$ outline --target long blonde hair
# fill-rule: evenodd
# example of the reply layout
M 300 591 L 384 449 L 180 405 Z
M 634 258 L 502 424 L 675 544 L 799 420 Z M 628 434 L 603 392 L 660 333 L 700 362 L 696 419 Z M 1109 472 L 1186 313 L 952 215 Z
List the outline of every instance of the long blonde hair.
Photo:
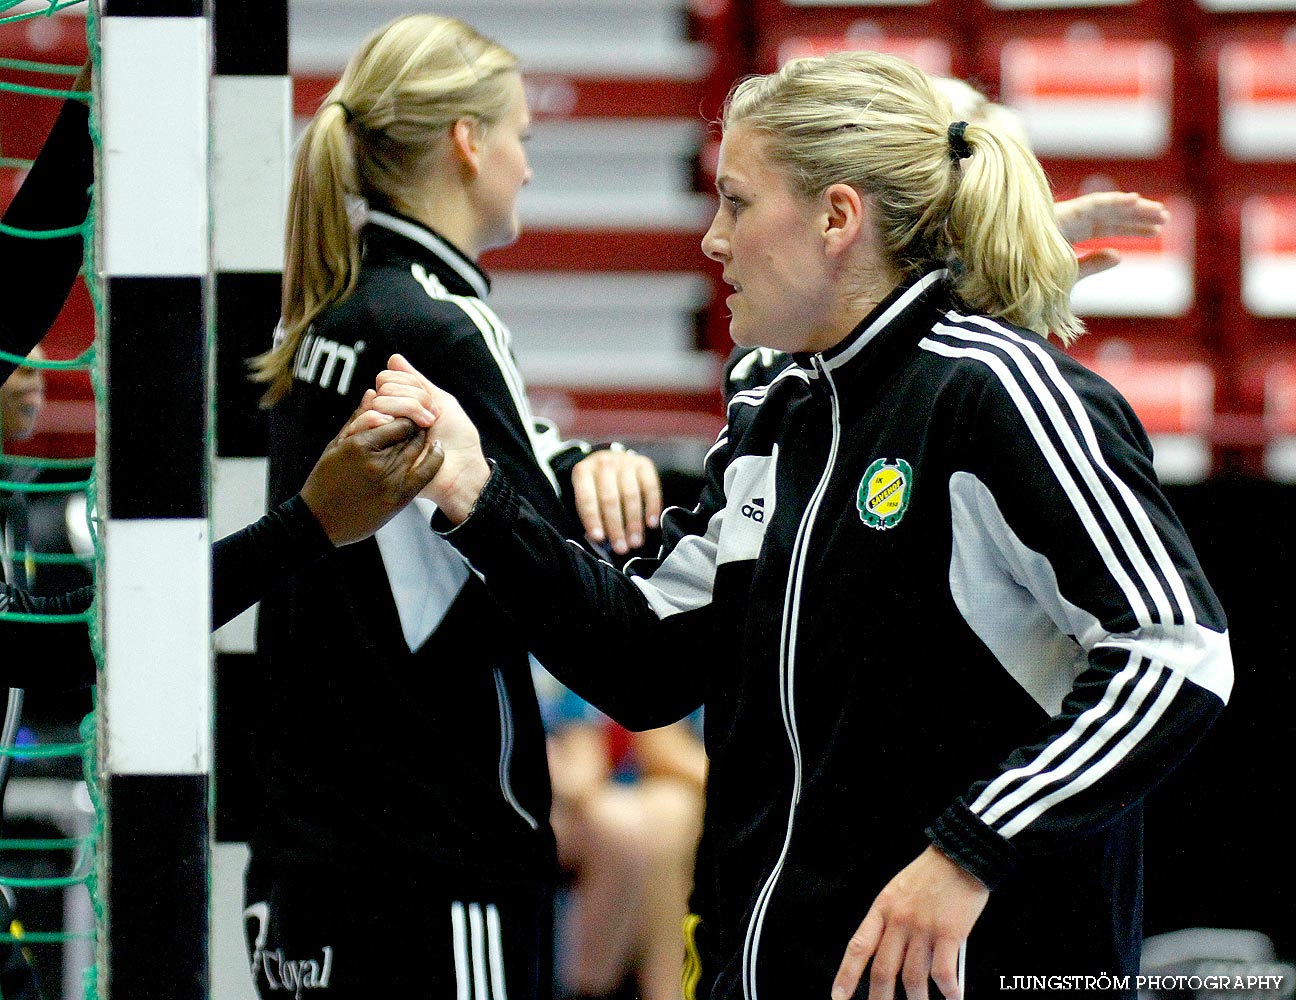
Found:
M 505 114 L 513 95 L 511 75 L 519 70 L 516 56 L 458 19 L 418 13 L 397 18 L 371 34 L 358 49 L 302 135 L 295 158 L 288 210 L 280 323 L 274 348 L 252 360 L 256 380 L 270 383 L 262 405 L 277 403 L 291 388 L 293 360 L 305 331 L 322 311 L 349 296 L 358 278 L 361 248 L 348 211 L 348 199 L 378 200 L 400 211 L 408 211 L 452 125 L 464 117 L 489 125 Z
M 741 80 L 728 95 L 721 123 L 726 130 L 740 123 L 767 136 L 770 156 L 787 171 L 796 190 L 814 198 L 835 183 L 846 183 L 872 198 L 884 248 L 901 272 L 913 276 L 939 264 L 951 264 L 955 291 L 969 308 L 1069 342 L 1084 330 L 1071 308 L 1068 295 L 1078 276 L 1075 254 L 1057 227 L 1051 191 L 1037 159 L 1011 131 L 970 123 L 963 132 L 969 156 L 959 159 L 951 154 L 951 105 L 922 71 L 898 58 L 874 52 L 846 52 L 789 61 L 778 73 Z

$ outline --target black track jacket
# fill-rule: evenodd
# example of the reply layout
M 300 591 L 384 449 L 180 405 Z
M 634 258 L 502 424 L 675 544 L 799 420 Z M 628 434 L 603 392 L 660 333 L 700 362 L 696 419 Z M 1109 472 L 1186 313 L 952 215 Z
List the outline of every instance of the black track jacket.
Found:
M 891 294 L 839 345 L 821 355 L 801 356 L 767 386 L 733 396 L 727 425 L 709 454 L 699 507 L 667 512 L 660 558 L 631 563 L 628 577 L 586 556 L 545 526 L 497 471 L 467 522 L 447 534 L 513 614 L 526 620 L 536 654 L 571 687 L 628 726 L 665 725 L 704 703 L 706 744 L 711 760 L 705 834 L 720 966 L 714 997 L 775 1000 L 826 996 L 847 942 L 881 888 L 932 841 L 994 890 L 966 950 L 968 997 L 998 995 L 1001 976 L 1134 975 L 1141 936 L 1141 799 L 1206 730 L 1231 692 L 1232 668 L 1224 615 L 1153 475 L 1149 441 L 1129 407 L 1109 385 L 1033 333 L 960 310 L 938 270 Z
M 262 602 L 258 644 L 269 660 L 254 732 L 267 803 L 252 851 L 412 878 L 423 876 L 466 888 L 548 879 L 556 865 L 548 819 L 550 800 L 544 738 L 525 646 L 458 553 L 426 529 L 431 505 L 418 499 L 370 540 L 346 547 Z M 391 212 L 371 211 L 362 235 L 364 254 L 357 290 L 316 320 L 297 352 L 292 390 L 271 413 L 270 490 L 272 504 L 297 491 L 324 447 L 396 351 L 458 397 L 481 431 L 484 448 L 546 517 L 578 534 L 560 500 L 559 481 L 585 452 L 534 420 L 510 351 L 508 330 L 483 301 L 490 287 L 485 274 L 433 231 Z

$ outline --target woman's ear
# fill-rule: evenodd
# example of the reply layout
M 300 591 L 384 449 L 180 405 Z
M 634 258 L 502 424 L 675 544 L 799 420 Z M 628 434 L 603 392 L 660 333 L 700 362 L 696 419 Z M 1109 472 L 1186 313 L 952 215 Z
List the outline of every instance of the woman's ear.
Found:
M 858 191 L 849 184 L 839 183 L 829 186 L 822 195 L 823 221 L 822 235 L 827 252 L 831 255 L 837 255 L 850 248 L 858 239 L 867 221 L 868 206 Z
M 456 156 L 464 167 L 470 178 L 475 178 L 480 171 L 481 163 L 482 130 L 480 122 L 476 118 L 464 117 L 456 120 L 452 126 L 450 134 L 453 148 Z

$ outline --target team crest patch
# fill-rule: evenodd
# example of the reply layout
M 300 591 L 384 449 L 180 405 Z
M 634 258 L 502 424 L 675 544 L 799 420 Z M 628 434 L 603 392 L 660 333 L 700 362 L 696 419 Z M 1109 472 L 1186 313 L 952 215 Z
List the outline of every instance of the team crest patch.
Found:
M 885 530 L 896 526 L 904 516 L 911 498 L 913 487 L 913 474 L 911 466 L 901 458 L 891 462 L 880 457 L 870 465 L 864 474 L 857 493 L 857 507 L 864 525 L 880 530 Z

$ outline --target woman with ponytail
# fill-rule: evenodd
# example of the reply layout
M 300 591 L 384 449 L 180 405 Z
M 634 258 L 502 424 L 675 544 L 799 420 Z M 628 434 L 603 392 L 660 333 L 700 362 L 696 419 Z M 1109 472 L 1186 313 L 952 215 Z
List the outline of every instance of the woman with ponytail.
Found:
M 1035 157 L 1012 135 L 956 119 L 924 73 L 888 55 L 853 53 L 792 61 L 775 74 L 738 83 L 726 106 L 718 168 L 719 207 L 702 249 L 724 268 L 734 341 L 790 353 L 794 361 L 765 385 L 732 397 L 726 427 L 707 457 L 702 497 L 696 510 L 666 512 L 660 558 L 632 562 L 623 574 L 578 552 L 529 508 L 504 471 L 484 462 L 471 421 L 456 400 L 398 358 L 379 379 L 378 409 L 431 427 L 447 458 L 427 490 L 439 507 L 432 526 L 467 556 L 558 678 L 626 726 L 661 726 L 703 706 L 710 767 L 697 896 L 705 948 L 691 966 L 690 996 L 746 1000 L 863 995 L 878 1000 L 997 995 L 1008 988 L 1046 996 L 1067 988 L 1134 998 L 1141 940 L 1141 800 L 1207 730 L 1231 693 L 1232 665 L 1225 616 L 1154 476 L 1149 440 L 1120 394 L 1057 347 L 1082 332 L 1067 300 L 1078 269 Z M 621 664 L 615 673 L 589 651 L 613 649 Z
M 252 968 L 262 997 L 300 987 L 319 997 L 471 996 L 491 1000 L 546 997 L 551 983 L 551 881 L 556 870 L 544 739 L 526 647 L 465 560 L 426 527 L 432 504 L 419 499 L 369 540 L 339 551 L 262 602 L 258 636 L 267 669 L 254 694 L 252 720 L 262 799 L 246 883 Z M 517 60 L 506 49 L 453 18 L 411 14 L 391 22 L 366 39 L 303 134 L 295 163 L 288 216 L 281 320 L 272 349 L 254 362 L 270 408 L 270 493 L 275 502 L 299 489 L 313 457 L 397 350 L 455 390 L 480 430 L 484 450 L 556 526 L 622 553 L 639 544 L 659 512 L 659 484 L 651 462 L 621 448 L 594 452 L 534 418 L 511 353 L 509 331 L 486 302 L 491 282 L 478 263 L 481 253 L 517 239 L 516 198 L 531 176 L 524 147 L 530 122 Z

